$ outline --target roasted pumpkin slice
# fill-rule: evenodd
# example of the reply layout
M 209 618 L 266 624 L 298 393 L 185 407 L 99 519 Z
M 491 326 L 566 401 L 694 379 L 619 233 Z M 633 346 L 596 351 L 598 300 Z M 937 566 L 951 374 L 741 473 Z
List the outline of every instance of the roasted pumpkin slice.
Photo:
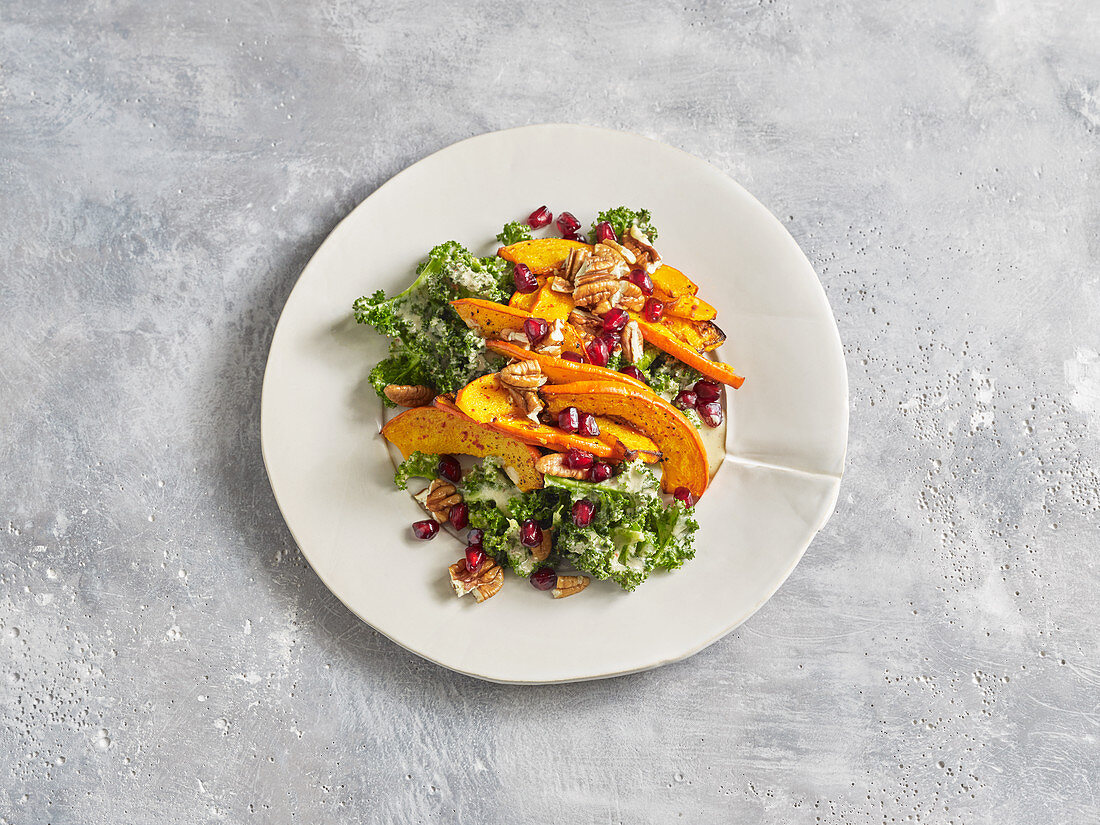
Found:
M 659 323 L 686 344 L 699 352 L 707 352 L 716 349 L 726 340 L 725 334 L 717 325 L 710 321 L 691 321 L 674 317 L 665 317 Z
M 717 315 L 717 309 L 694 294 L 675 298 L 668 296 L 665 305 L 665 315 L 693 321 L 707 321 L 715 319 Z M 662 291 L 661 296 L 667 296 Z
M 522 331 L 524 319 L 540 317 L 529 312 L 509 306 L 481 299 L 459 299 L 450 302 L 466 324 L 485 339 L 501 339 L 503 333 L 511 331 L 516 332 Z M 563 324 L 564 341 L 564 350 L 580 354 L 584 352 L 583 341 L 579 333 L 570 324 Z
M 567 383 L 577 381 L 611 381 L 629 384 L 643 390 L 649 390 L 644 383 L 619 372 L 590 364 L 581 364 L 554 356 L 532 352 L 510 342 L 494 340 L 486 340 L 486 347 L 499 354 L 514 359 L 533 359 L 538 362 L 543 373 L 551 383 Z
M 695 427 L 667 402 L 650 392 L 642 392 L 624 384 L 597 382 L 576 382 L 567 384 L 544 386 L 541 392 L 551 412 L 555 413 L 569 406 L 575 406 L 595 414 L 615 418 L 649 437 L 663 454 L 662 486 L 668 493 L 685 486 L 697 499 L 705 491 L 708 481 L 708 462 L 705 448 Z
M 527 444 L 478 422 L 462 413 L 447 400 L 437 400 L 433 405 L 410 409 L 394 417 L 382 429 L 382 435 L 397 447 L 405 458 L 417 451 L 433 454 L 461 454 L 482 457 L 493 455 L 500 457 L 506 466 L 514 471 L 517 485 L 522 491 L 543 487 L 542 476 L 535 467 L 540 452 Z
M 536 275 L 548 275 L 559 269 L 573 247 L 591 249 L 591 245 L 585 243 L 558 238 L 545 238 L 519 242 L 499 249 L 497 255 L 513 263 L 523 263 Z
M 621 458 L 625 451 L 622 445 L 606 443 L 597 438 L 572 434 L 527 418 L 515 404 L 509 394 L 501 385 L 497 374 L 489 374 L 473 381 L 458 392 L 455 403 L 463 413 L 486 426 L 526 443 L 560 451 L 572 448 L 589 452 L 602 458 Z
M 659 267 L 651 276 L 655 289 L 668 295 L 673 298 L 694 295 L 698 292 L 698 286 L 679 270 L 666 264 Z
M 659 323 L 651 323 L 638 313 L 631 312 L 631 316 L 638 322 L 643 338 L 648 342 L 692 367 L 707 377 L 738 389 L 744 382 L 744 378 L 735 373 L 729 365 L 711 360 L 685 343 L 665 326 Z

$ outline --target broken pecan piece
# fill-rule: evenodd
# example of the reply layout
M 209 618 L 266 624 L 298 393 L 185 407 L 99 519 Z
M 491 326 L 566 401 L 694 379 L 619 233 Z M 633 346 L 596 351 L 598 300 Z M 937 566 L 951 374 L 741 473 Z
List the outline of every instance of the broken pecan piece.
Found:
M 622 331 L 621 336 L 623 359 L 630 364 L 636 364 L 643 355 L 644 347 L 644 340 L 638 322 L 634 320 L 629 320 Z
M 543 531 L 543 537 L 541 543 L 536 547 L 530 548 L 532 556 L 536 561 L 541 563 L 547 559 L 551 552 L 552 546 L 552 531 L 549 529 Z
M 516 361 L 503 368 L 499 373 L 501 382 L 505 386 L 520 390 L 532 390 L 543 386 L 547 380 L 541 371 L 538 361 L 531 359 L 530 360 Z
M 552 590 L 552 596 L 556 599 L 564 598 L 578 593 L 587 587 L 590 582 L 590 578 L 586 576 L 558 576 L 555 587 Z
M 479 603 L 484 601 L 499 592 L 503 584 L 503 569 L 491 558 L 486 558 L 476 573 L 470 572 L 467 568 L 465 556 L 448 568 L 451 583 L 458 598 L 473 592 L 475 600 Z
M 389 384 L 383 390 L 387 398 L 395 404 L 408 408 L 423 406 L 431 403 L 435 396 L 433 388 L 421 385 L 405 385 Z
M 431 482 L 425 502 L 426 509 L 439 521 L 444 522 L 448 520 L 451 508 L 462 501 L 462 495 L 457 492 L 455 485 L 447 481 L 436 479 Z
M 561 269 L 561 277 L 565 280 L 572 282 L 590 256 L 590 251 L 586 248 L 575 247 L 570 249 L 564 262 Z

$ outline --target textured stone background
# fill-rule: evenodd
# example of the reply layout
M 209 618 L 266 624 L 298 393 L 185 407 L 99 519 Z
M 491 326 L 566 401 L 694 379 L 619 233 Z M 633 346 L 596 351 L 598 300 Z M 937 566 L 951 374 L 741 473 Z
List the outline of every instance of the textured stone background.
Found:
M 1099 8 L 1095 2 L 758 3 L 416 4 L 330 0 L 299 3 L 0 0 L 0 823 L 381 821 L 490 823 L 589 822 L 997 823 L 1099 820 L 1100 650 L 1097 549 L 1100 508 Z M 303 264 L 340 217 L 388 177 L 435 149 L 482 131 L 546 120 L 637 130 L 711 160 L 750 189 L 784 221 L 816 266 L 838 317 L 852 382 L 851 455 L 837 513 L 786 585 L 746 626 L 687 662 L 619 680 L 551 688 L 501 687 L 454 675 L 419 660 L 361 624 L 326 591 L 293 547 L 268 488 L 258 449 L 258 396 L 267 347 L 281 306 Z

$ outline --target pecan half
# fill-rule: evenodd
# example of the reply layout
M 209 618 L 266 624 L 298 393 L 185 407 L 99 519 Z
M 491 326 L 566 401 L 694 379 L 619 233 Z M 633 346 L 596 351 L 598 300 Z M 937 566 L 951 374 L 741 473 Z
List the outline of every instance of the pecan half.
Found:
M 610 279 L 615 280 L 626 277 L 630 270 L 628 263 L 618 251 L 604 243 L 600 243 L 594 247 L 593 251 L 582 270 L 574 278 L 574 283 L 579 286 L 584 283 Z
M 561 275 L 563 279 L 572 282 L 584 263 L 590 258 L 590 253 L 587 248 L 575 247 L 570 249 L 564 262 L 561 269 Z
M 635 226 L 631 226 L 627 232 L 623 242 L 625 247 L 634 253 L 638 263 L 644 267 L 650 275 L 663 264 L 661 257 L 648 238 Z
M 616 251 L 626 260 L 628 264 L 635 264 L 637 259 L 633 251 L 611 239 L 601 241 L 601 244 L 605 245 Z
M 642 356 L 644 349 L 644 341 L 639 324 L 633 318 L 625 326 L 621 334 L 623 357 L 628 364 L 636 364 Z
M 536 470 L 542 474 L 566 478 L 586 479 L 588 475 L 588 470 L 572 469 L 565 464 L 565 455 L 560 453 L 550 453 L 539 458 L 536 463 Z
M 645 306 L 645 296 L 637 285 L 627 281 L 602 281 L 578 286 L 574 292 L 574 299 L 577 305 L 594 308 L 597 314 L 608 311 L 611 307 L 623 307 L 639 311 Z M 606 309 L 600 306 L 606 304 Z
M 434 389 L 421 385 L 405 385 L 389 384 L 383 390 L 387 398 L 395 404 L 405 407 L 415 407 L 424 406 L 431 403 L 435 396 Z
M 552 546 L 552 531 L 548 529 L 543 531 L 543 536 L 542 541 L 538 547 L 531 548 L 531 552 L 532 556 L 536 561 L 541 563 L 547 559 L 551 552 Z
M 551 276 L 548 280 L 549 287 L 551 291 L 565 294 L 569 294 L 573 292 L 573 285 L 571 281 L 561 276 Z
M 444 522 L 448 520 L 452 506 L 462 501 L 462 496 L 457 491 L 455 485 L 447 481 L 437 479 L 432 481 L 425 502 L 426 509 L 439 521 Z
M 515 361 L 504 368 L 499 372 L 501 383 L 506 386 L 519 390 L 533 390 L 542 386 L 548 381 L 542 373 L 538 361 L 532 360 Z
M 552 591 L 553 598 L 558 599 L 567 597 L 578 593 L 584 589 L 589 585 L 590 581 L 589 577 L 585 576 L 558 576 L 555 586 Z
M 459 598 L 472 592 L 475 599 L 479 604 L 499 592 L 503 584 L 503 570 L 492 558 L 486 558 L 477 573 L 470 572 L 467 568 L 465 557 L 448 567 L 451 584 Z
M 584 332 L 590 334 L 597 334 L 602 331 L 602 321 L 596 315 L 583 309 L 575 308 L 570 313 L 568 320 L 570 324 Z

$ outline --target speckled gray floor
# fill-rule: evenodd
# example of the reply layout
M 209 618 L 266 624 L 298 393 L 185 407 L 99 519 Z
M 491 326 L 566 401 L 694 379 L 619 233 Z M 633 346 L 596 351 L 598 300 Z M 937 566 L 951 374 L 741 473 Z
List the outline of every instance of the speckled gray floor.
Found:
M 1008 823 L 1100 821 L 1100 631 L 1097 626 L 1100 487 L 1099 7 L 1094 2 L 758 3 L 416 4 L 389 2 L 143 2 L 4 0 L 0 7 L 0 823 L 369 821 L 495 823 L 581 822 Z M 281 306 L 305 261 L 340 217 L 396 171 L 442 146 L 486 130 L 547 120 L 599 124 L 648 134 L 713 161 L 779 214 L 816 265 L 838 318 L 852 381 L 849 469 L 836 514 L 784 588 L 743 628 L 688 662 L 620 680 L 543 689 L 487 685 L 425 664 L 359 623 L 323 587 L 293 547 L 269 492 L 258 449 L 258 397 L 267 346 Z

